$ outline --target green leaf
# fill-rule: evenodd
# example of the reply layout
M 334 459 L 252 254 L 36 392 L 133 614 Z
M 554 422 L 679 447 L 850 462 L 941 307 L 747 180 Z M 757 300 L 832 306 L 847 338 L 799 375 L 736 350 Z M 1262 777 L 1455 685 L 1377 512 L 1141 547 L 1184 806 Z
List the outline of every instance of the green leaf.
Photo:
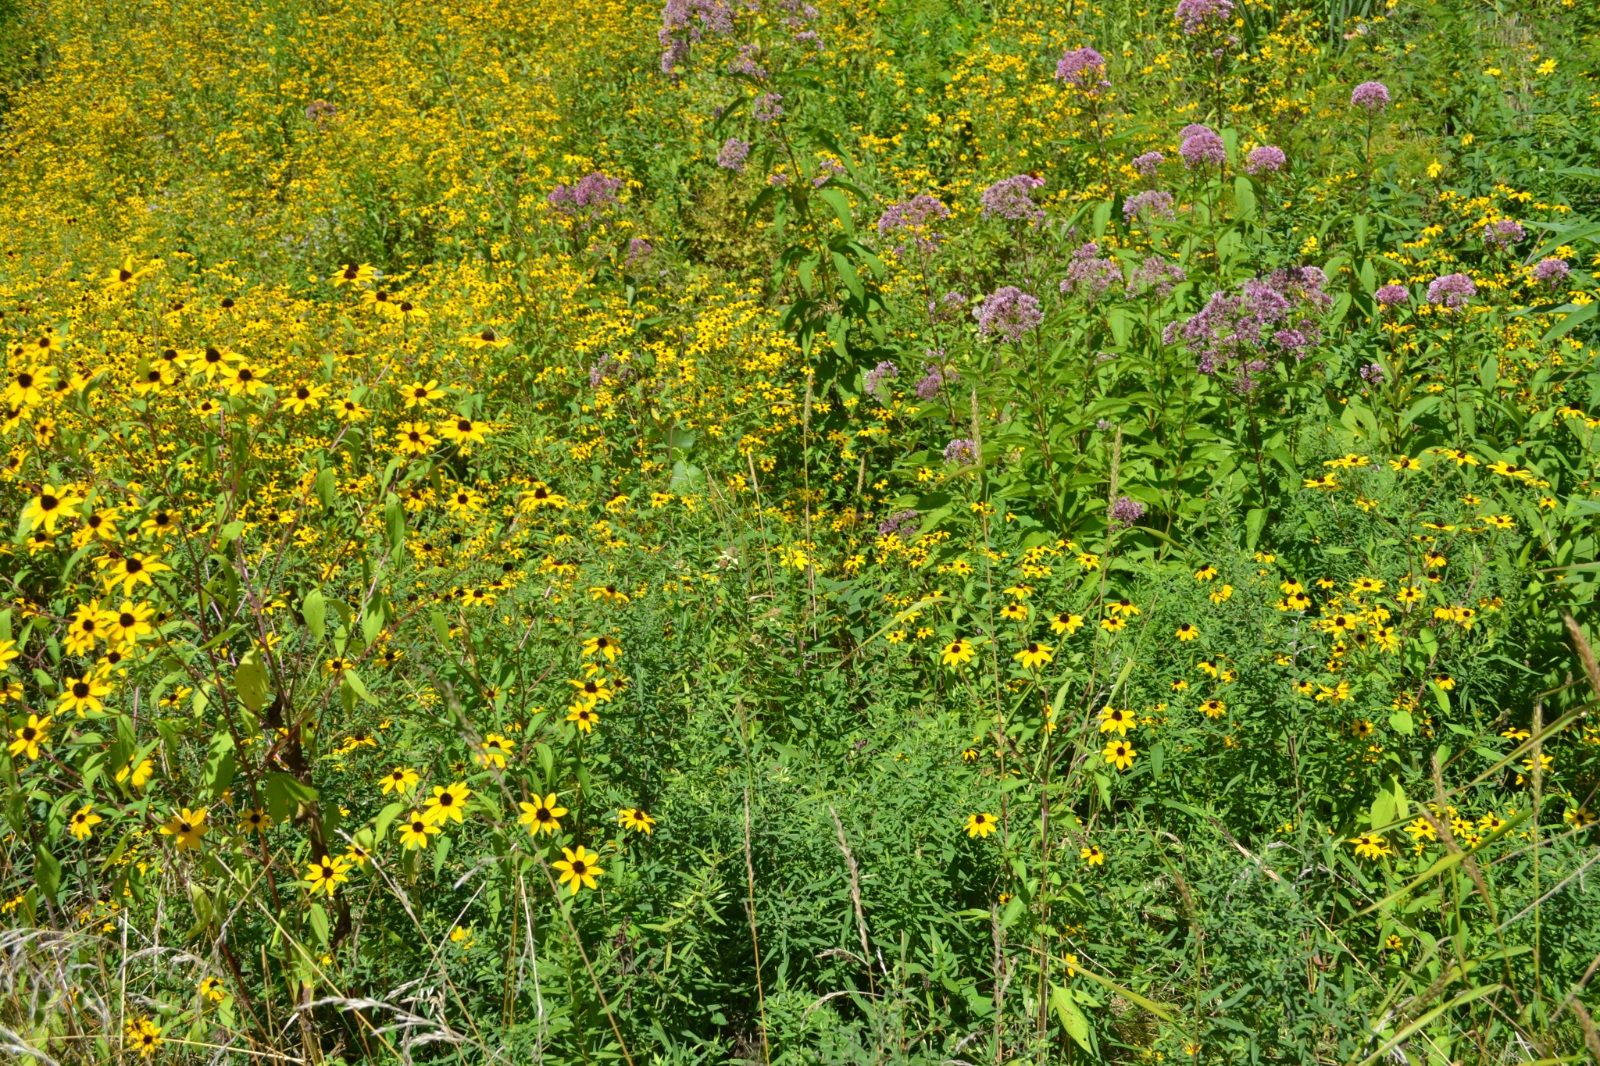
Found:
M 318 903 L 313 903 L 309 905 L 308 916 L 308 923 L 321 946 L 326 947 L 329 939 L 330 927 L 328 916 L 323 907 Z
M 267 670 L 260 660 L 258 649 L 253 647 L 239 659 L 234 678 L 236 690 L 241 702 L 252 712 L 259 712 L 273 695 Z
M 276 823 L 282 823 L 295 813 L 298 804 L 314 802 L 318 797 L 317 790 L 302 783 L 291 774 L 283 772 L 269 772 L 263 776 L 263 789 L 266 799 L 268 813 Z
M 35 857 L 34 877 L 39 889 L 54 903 L 60 885 L 61 867 L 59 862 L 42 843 L 34 847 Z
M 1562 311 L 1569 307 L 1574 308 L 1567 313 L 1562 321 L 1548 331 L 1541 340 L 1546 343 L 1563 336 L 1578 326 L 1586 322 L 1600 312 L 1600 303 L 1592 303 L 1580 306 L 1566 305 L 1556 311 Z
M 408 804 L 403 801 L 397 801 L 386 805 L 378 815 L 373 830 L 373 837 L 374 843 L 381 841 L 391 824 L 405 812 Z
M 1249 178 L 1241 175 L 1235 179 L 1234 189 L 1238 217 L 1242 219 L 1252 219 L 1256 216 L 1257 204 L 1255 192 Z
M 847 235 L 854 237 L 855 232 L 852 212 L 847 195 L 839 189 L 825 187 L 817 193 L 818 198 L 824 201 L 833 211 Z
M 1065 988 L 1051 982 L 1050 1004 L 1063 1028 L 1068 1034 L 1086 1053 L 1093 1054 L 1093 1049 L 1089 1040 L 1089 1023 L 1076 1003 Z
M 321 641 L 325 637 L 326 602 L 320 589 L 312 589 L 304 598 L 302 605 L 302 613 L 308 629 L 316 640 Z
M 378 702 L 367 689 L 357 673 L 353 670 L 347 669 L 343 672 L 342 687 L 347 687 L 357 697 L 370 704 L 374 704 Z
M 225 730 L 219 730 L 213 735 L 201 776 L 202 787 L 213 799 L 218 798 L 231 786 L 236 770 L 235 746 L 232 736 Z
M 1397 733 L 1404 736 L 1412 736 L 1414 729 L 1414 720 L 1408 711 L 1400 710 L 1390 715 L 1388 721 L 1391 728 Z

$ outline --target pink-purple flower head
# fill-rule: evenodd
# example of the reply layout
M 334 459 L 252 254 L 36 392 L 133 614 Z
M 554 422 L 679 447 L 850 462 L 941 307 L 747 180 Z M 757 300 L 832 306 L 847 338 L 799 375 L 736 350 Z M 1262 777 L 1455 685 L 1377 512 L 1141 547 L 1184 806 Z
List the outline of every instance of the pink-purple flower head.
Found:
M 663 9 L 661 26 L 658 31 L 658 43 L 663 50 L 660 62 L 662 73 L 676 77 L 679 67 L 687 61 L 692 45 L 703 40 L 703 30 L 725 36 L 733 31 L 733 11 L 725 0 L 666 0 Z
M 1145 505 L 1125 495 L 1117 497 L 1108 510 L 1109 527 L 1113 530 L 1124 527 L 1131 527 L 1147 514 Z
M 1186 280 L 1186 271 L 1180 266 L 1167 262 L 1157 255 L 1146 259 L 1135 272 L 1128 287 L 1142 295 L 1153 295 L 1159 299 L 1165 299 L 1173 291 L 1177 284 Z
M 1352 93 L 1350 102 L 1352 107 L 1360 107 L 1374 114 L 1387 108 L 1390 103 L 1390 92 L 1382 82 L 1369 81 L 1356 86 Z
M 558 211 L 564 214 L 573 215 L 590 210 L 597 211 L 617 204 L 617 194 L 624 184 L 623 179 L 607 177 L 597 171 L 585 176 L 573 185 L 558 185 L 547 195 L 547 202 Z
M 729 137 L 720 150 L 716 161 L 718 166 L 737 173 L 742 173 L 751 148 L 751 144 L 736 137 Z
M 1125 199 L 1123 209 L 1125 221 L 1131 222 L 1136 218 L 1152 216 L 1161 216 L 1169 219 L 1174 217 L 1174 198 L 1170 193 L 1160 190 L 1146 190 Z
M 1089 303 L 1093 303 L 1113 287 L 1123 282 L 1122 272 L 1114 259 L 1098 257 L 1099 248 L 1095 242 L 1088 242 L 1076 250 L 1068 266 L 1066 275 L 1059 287 L 1063 295 L 1076 294 Z
M 973 313 L 978 322 L 980 334 L 986 338 L 997 336 L 1014 343 L 1028 331 L 1038 326 L 1044 319 L 1038 300 L 1014 286 L 1005 286 L 992 293 Z
M 1065 52 L 1056 67 L 1056 78 L 1078 89 L 1093 91 L 1110 87 L 1110 82 L 1105 78 L 1106 64 L 1104 56 L 1090 46 Z
M 878 531 L 880 536 L 887 536 L 894 535 L 905 539 L 908 533 L 913 533 L 919 528 L 919 519 L 918 512 L 908 509 L 894 512 L 879 524 Z
M 1486 246 L 1495 249 L 1502 250 L 1523 240 L 1526 235 L 1524 228 L 1514 220 L 1503 219 L 1485 226 L 1484 239 Z
M 1566 259 L 1556 258 L 1544 258 L 1533 268 L 1532 276 L 1535 281 L 1545 285 L 1553 290 L 1564 284 L 1568 279 L 1570 272 L 1570 267 Z
M 1134 158 L 1131 162 L 1133 169 L 1142 177 L 1149 177 L 1156 173 L 1165 161 L 1163 154 L 1159 151 L 1150 151 Z
M 766 93 L 756 97 L 751 107 L 751 116 L 761 123 L 775 123 L 785 113 L 782 105 L 783 95 L 778 93 Z
M 967 466 L 976 463 L 978 456 L 978 447 L 972 439 L 958 438 L 949 442 L 943 451 L 943 457 L 945 461 L 960 466 Z
M 1261 176 L 1279 172 L 1287 164 L 1287 156 L 1280 147 L 1269 145 L 1262 145 L 1251 150 L 1247 157 L 1244 169 L 1247 174 L 1254 176 Z
M 925 193 L 903 202 L 891 203 L 879 218 L 877 225 L 878 235 L 883 238 L 906 237 L 922 252 L 931 253 L 937 250 L 944 235 L 931 229 L 933 223 L 948 218 L 949 210 L 937 197 Z M 903 245 L 896 249 L 898 254 L 904 254 L 907 246 Z
M 1453 309 L 1462 308 L 1477 293 L 1476 286 L 1470 277 L 1463 273 L 1453 273 L 1435 278 L 1429 285 L 1427 291 L 1427 303 Z
M 1044 180 L 1028 174 L 1019 174 L 996 183 L 985 189 L 980 196 L 982 207 L 982 217 L 1034 223 L 1045 219 L 1045 211 L 1031 200 L 1032 190 L 1044 187 Z
M 1180 154 L 1186 168 L 1193 169 L 1208 165 L 1222 167 L 1227 161 L 1226 148 L 1222 138 L 1213 130 L 1205 126 L 1193 125 L 1185 128 L 1180 149 Z
M 1233 13 L 1233 3 L 1229 0 L 1180 0 L 1173 15 L 1179 22 L 1184 35 L 1191 36 L 1208 29 L 1216 29 L 1225 27 L 1231 22 Z
M 1409 302 L 1409 291 L 1401 285 L 1391 283 L 1378 288 L 1374 295 L 1375 300 L 1379 306 L 1384 308 L 1400 306 Z
M 863 387 L 865 392 L 872 395 L 876 395 L 878 388 L 883 382 L 898 378 L 899 371 L 897 365 L 891 361 L 884 360 L 864 375 Z

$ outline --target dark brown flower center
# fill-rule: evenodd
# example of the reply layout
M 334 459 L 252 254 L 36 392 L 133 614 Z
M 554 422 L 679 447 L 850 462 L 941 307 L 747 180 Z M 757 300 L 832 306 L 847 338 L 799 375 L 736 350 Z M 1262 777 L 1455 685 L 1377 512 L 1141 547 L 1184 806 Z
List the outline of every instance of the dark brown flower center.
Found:
M 90 685 L 82 680 L 74 683 L 71 690 L 74 697 L 78 699 L 85 699 L 90 693 Z

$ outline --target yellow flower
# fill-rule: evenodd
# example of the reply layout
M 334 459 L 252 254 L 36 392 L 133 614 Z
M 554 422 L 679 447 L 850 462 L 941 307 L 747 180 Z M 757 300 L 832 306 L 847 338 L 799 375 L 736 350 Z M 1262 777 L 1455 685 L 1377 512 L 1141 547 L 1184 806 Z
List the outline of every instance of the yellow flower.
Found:
M 108 695 L 112 689 L 95 674 L 88 673 L 78 678 L 69 677 L 63 684 L 56 713 L 65 713 L 74 710 L 80 718 L 91 712 L 100 713 L 103 709 L 101 697 Z
M 619 811 L 619 823 L 624 827 L 632 831 L 651 835 L 656 821 L 643 808 L 624 808 Z
M 964 827 L 970 838 L 986 837 L 996 831 L 998 827 L 997 819 L 992 814 L 984 813 L 976 813 L 969 816 Z
M 203 999 L 213 1003 L 220 1003 L 227 997 L 226 989 L 222 981 L 214 976 L 208 976 L 199 983 L 197 990 Z
M 1226 602 L 1232 596 L 1234 589 L 1232 585 L 1224 583 L 1220 588 L 1210 594 L 1209 598 L 1212 603 L 1219 605 Z
M 594 727 L 600 720 L 593 704 L 580 703 L 576 703 L 570 708 L 565 720 L 574 723 L 579 730 L 585 734 L 591 733 Z
M 445 391 L 441 388 L 438 380 L 434 379 L 424 383 L 414 382 L 404 387 L 401 391 L 407 409 L 430 403 L 445 396 Z
M 598 854 L 589 852 L 580 844 L 575 850 L 563 847 L 564 859 L 553 862 L 552 866 L 562 873 L 558 881 L 563 884 L 570 884 L 572 896 L 576 896 L 582 887 L 597 889 L 596 878 L 605 872 L 597 864 Z
M 342 858 L 334 858 L 324 855 L 321 859 L 313 862 L 307 868 L 305 878 L 309 891 L 314 895 L 319 891 L 325 891 L 328 896 L 334 896 L 338 884 L 348 882 L 347 872 L 351 866 Z
M 1131 710 L 1107 706 L 1099 712 L 1100 724 L 1100 732 L 1105 733 L 1115 731 L 1120 736 L 1125 736 L 1129 729 L 1137 724 L 1136 717 Z
M 153 585 L 152 574 L 172 569 L 154 555 L 138 553 L 115 558 L 100 558 L 96 564 L 103 569 L 102 579 L 105 583 L 108 591 L 121 584 L 124 596 L 131 596 L 135 587 L 139 585 Z
M 476 443 L 484 443 L 489 424 L 464 417 L 442 420 L 437 427 L 441 436 L 456 443 L 466 455 L 470 450 L 470 445 Z
M 492 766 L 501 769 L 505 769 L 507 756 L 515 749 L 515 742 L 508 738 L 497 734 L 488 734 L 481 744 L 481 750 L 476 757 L 480 765 L 487 768 Z
M 1393 854 L 1382 837 L 1372 833 L 1363 833 L 1347 842 L 1354 846 L 1356 853 L 1359 857 L 1375 860 Z
M 1055 615 L 1050 622 L 1052 631 L 1059 634 L 1064 633 L 1070 635 L 1085 624 L 1085 619 L 1080 615 L 1067 612 L 1062 612 Z
M 1215 719 L 1221 716 L 1225 713 L 1226 705 L 1221 699 L 1212 698 L 1202 702 L 1199 706 L 1199 710 L 1209 718 Z
M 44 484 L 36 495 L 29 499 L 22 512 L 23 533 L 39 529 L 54 535 L 57 521 L 73 508 L 83 503 L 83 498 L 76 495 L 71 486 Z
M 1105 858 L 1104 854 L 1098 846 L 1091 845 L 1080 848 L 1080 859 L 1088 866 L 1099 866 L 1104 864 Z
M 337 287 L 348 285 L 359 285 L 373 280 L 376 274 L 374 268 L 369 264 L 349 264 L 340 271 L 326 279 Z
M 1177 638 L 1180 642 L 1187 642 L 1195 640 L 1199 635 L 1199 631 L 1197 627 L 1189 623 L 1183 623 L 1177 627 L 1175 634 Z
M 400 423 L 393 435 L 397 450 L 403 455 L 425 455 L 439 442 L 430 432 L 430 423 L 423 421 L 406 421 Z
M 423 816 L 429 823 L 438 824 L 450 820 L 462 824 L 467 799 L 472 793 L 463 782 L 457 782 L 444 787 L 434 786 L 433 795 Z
M 180 812 L 172 815 L 160 829 L 161 834 L 174 837 L 177 847 L 180 851 L 200 848 L 202 838 L 209 828 L 206 822 L 207 811 L 203 808 L 196 812 L 184 807 Z
M 1112 741 L 1105 746 L 1102 753 L 1107 764 L 1113 765 L 1119 770 L 1125 770 L 1129 769 L 1138 753 L 1127 741 L 1118 739 Z
M 1127 623 L 1121 616 L 1110 616 L 1101 620 L 1100 629 L 1110 632 L 1119 632 L 1126 628 Z
M 604 655 L 608 661 L 613 662 L 623 653 L 621 643 L 614 638 L 601 636 L 584 641 L 582 654 L 584 658 L 593 655 Z
M 1014 660 L 1019 662 L 1026 669 L 1034 669 L 1052 661 L 1051 647 L 1037 642 L 1030 642 L 1013 656 Z
M 403 796 L 409 793 L 420 780 L 420 775 L 413 769 L 400 767 L 396 767 L 379 779 L 384 794 L 394 791 Z
M 1218 575 L 1219 572 L 1215 565 L 1207 563 L 1195 572 L 1195 577 L 1198 582 L 1206 582 L 1214 580 Z
M 957 638 L 942 649 L 941 660 L 944 665 L 954 668 L 963 665 L 972 659 L 975 654 L 975 649 L 972 643 L 963 638 Z
M 548 834 L 555 833 L 561 829 L 559 818 L 568 813 L 568 809 L 559 805 L 557 794 L 553 792 L 542 798 L 535 794 L 533 803 L 521 802 L 519 806 L 523 812 L 519 819 L 519 823 L 527 826 L 530 837 L 540 833 Z
M 486 347 L 503 348 L 511 343 L 510 339 L 500 336 L 493 328 L 486 328 L 475 334 L 471 334 L 460 338 L 461 343 L 475 349 L 481 349 Z
M 141 637 L 155 632 L 148 620 L 154 613 L 154 609 L 147 602 L 136 605 L 130 600 L 124 600 L 118 610 L 106 612 L 106 630 L 108 638 L 118 645 L 132 645 Z
M 153 763 L 150 759 L 146 758 L 139 761 L 136 766 L 132 761 L 126 766 L 119 770 L 115 776 L 115 780 L 118 784 L 131 779 L 131 784 L 136 788 L 142 788 L 153 776 L 154 768 Z
M 414 810 L 401 826 L 400 837 L 403 846 L 408 850 L 415 850 L 426 846 L 429 835 L 440 834 L 442 830 L 424 817 L 422 813 Z
M 92 827 L 104 820 L 94 810 L 93 805 L 86 805 L 73 814 L 69 822 L 69 830 L 74 837 L 79 840 L 88 839 L 92 834 Z

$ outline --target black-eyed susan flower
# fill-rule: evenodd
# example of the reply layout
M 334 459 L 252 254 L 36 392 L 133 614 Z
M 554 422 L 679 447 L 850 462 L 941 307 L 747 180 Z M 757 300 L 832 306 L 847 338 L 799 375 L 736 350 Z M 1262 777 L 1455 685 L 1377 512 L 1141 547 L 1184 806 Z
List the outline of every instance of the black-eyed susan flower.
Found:
M 83 503 L 83 498 L 77 495 L 72 486 L 45 484 L 24 506 L 21 517 L 24 531 L 41 530 L 48 534 L 55 534 L 57 522 L 73 508 Z
M 1197 639 L 1199 635 L 1199 628 L 1190 623 L 1183 623 L 1178 626 L 1174 634 L 1180 642 L 1188 642 Z
M 1101 620 L 1100 627 L 1102 630 L 1114 633 L 1120 632 L 1126 628 L 1127 624 L 1126 620 L 1122 617 L 1118 616 L 1109 616 Z
M 422 813 L 414 810 L 400 826 L 400 839 L 405 850 L 415 850 L 427 846 L 429 836 L 440 834 L 442 829 L 426 819 Z
M 129 763 L 117 772 L 114 779 L 119 784 L 127 781 L 135 788 L 141 788 L 151 780 L 154 775 L 154 763 L 148 758 L 143 758 Z
M 475 757 L 480 766 L 504 769 L 506 765 L 506 758 L 515 750 L 515 741 L 498 734 L 488 734 L 481 743 L 480 750 Z
M 564 858 L 550 864 L 560 872 L 559 882 L 570 886 L 571 894 L 575 897 L 584 886 L 592 890 L 597 888 L 596 878 L 605 872 L 598 864 L 598 854 L 589 852 L 580 844 L 575 850 L 563 847 Z
M 309 891 L 314 895 L 320 891 L 331 897 L 335 894 L 338 884 L 348 882 L 348 872 L 351 865 L 342 858 L 325 856 L 313 862 L 307 867 L 304 880 Z
M 1226 703 L 1220 699 L 1212 698 L 1204 701 L 1200 704 L 1198 709 L 1209 718 L 1215 719 L 1220 717 L 1225 713 Z
M 102 579 L 108 591 L 121 584 L 123 596 L 131 596 L 135 588 L 141 585 L 153 585 L 153 574 L 172 569 L 156 555 L 143 553 L 134 553 L 123 556 L 103 558 L 96 563 L 103 570 Z
M 126 1049 L 136 1052 L 141 1058 L 147 1059 L 153 1057 L 158 1049 L 165 1043 L 162 1037 L 162 1029 L 149 1019 L 141 1019 L 127 1023 L 124 1041 Z
M 375 278 L 377 273 L 370 264 L 348 264 L 340 271 L 330 276 L 327 280 L 337 287 L 349 285 L 361 285 L 371 281 Z
M 1052 648 L 1048 645 L 1036 642 L 1030 642 L 1025 645 L 1013 656 L 1014 660 L 1020 663 L 1024 669 L 1035 669 L 1052 661 Z
M 1127 617 L 1131 618 L 1140 614 L 1140 609 L 1129 600 L 1126 596 L 1122 596 L 1106 604 L 1106 611 L 1115 616 Z
M 470 445 L 484 443 L 488 429 L 488 423 L 461 416 L 440 421 L 436 426 L 440 436 L 455 443 L 465 453 L 470 450 Z
M 473 349 L 494 348 L 503 348 L 511 343 L 510 339 L 502 336 L 494 328 L 486 327 L 478 332 L 460 338 L 461 343 Z
M 588 735 L 601 720 L 593 704 L 575 703 L 569 710 L 564 720 L 574 723 L 578 730 Z
M 1213 580 L 1217 577 L 1219 572 L 1216 566 L 1210 563 L 1206 563 L 1196 571 L 1194 576 L 1198 582 L 1208 582 Z
M 1029 610 L 1025 604 L 1017 603 L 1011 603 L 1001 608 L 1000 613 L 1001 617 L 1011 621 L 1026 621 L 1029 616 Z
M 528 827 L 529 836 L 558 832 L 561 828 L 559 819 L 568 813 L 568 809 L 559 804 L 558 795 L 553 792 L 543 797 L 535 794 L 532 802 L 520 802 L 519 806 L 523 812 L 518 822 Z
M 1355 852 L 1358 857 L 1375 860 L 1392 855 L 1392 851 L 1382 837 L 1373 833 L 1363 833 L 1347 842 L 1355 848 Z
M 954 668 L 958 668 L 971 660 L 975 654 L 975 649 L 972 643 L 964 638 L 958 638 L 948 643 L 941 651 L 941 664 Z
M 211 1003 L 220 1003 L 226 998 L 227 992 L 224 984 L 217 976 L 207 976 L 198 983 L 197 990 L 202 999 Z
M 73 814 L 69 820 L 69 830 L 72 836 L 81 841 L 89 838 L 93 832 L 93 826 L 104 821 L 96 812 L 92 805 L 85 805 Z
M 1100 726 L 1100 732 L 1104 733 L 1115 732 L 1120 736 L 1125 736 L 1129 729 L 1136 725 L 1136 717 L 1132 711 L 1128 709 L 1107 706 L 1099 712 Z
M 444 397 L 446 393 L 437 379 L 431 379 L 426 382 L 414 382 L 405 386 L 401 390 L 401 395 L 407 409 L 428 404 Z
M 1087 866 L 1099 866 L 1104 864 L 1105 858 L 1103 851 L 1096 845 L 1088 845 L 1080 848 L 1080 859 Z
M 111 692 L 111 686 L 93 673 L 86 673 L 78 678 L 69 677 L 63 682 L 56 713 L 76 713 L 79 717 L 103 711 L 102 698 Z
M 172 836 L 179 851 L 192 850 L 200 847 L 204 836 L 209 830 L 206 820 L 207 810 L 203 808 L 195 812 L 184 806 L 180 811 L 171 815 L 166 823 L 159 828 L 162 835 Z
M 396 427 L 392 438 L 395 442 L 395 449 L 402 455 L 418 456 L 426 454 L 438 443 L 438 439 L 431 434 L 431 424 L 424 421 L 403 421 Z
M 1130 768 L 1138 753 L 1128 741 L 1119 739 L 1108 743 L 1102 751 L 1103 756 L 1107 764 L 1115 766 L 1119 771 L 1124 771 Z
M 657 821 L 642 808 L 624 808 L 619 811 L 619 824 L 633 832 L 651 835 Z
M 970 838 L 983 838 L 995 832 L 998 827 L 998 822 L 994 815 L 987 813 L 982 812 L 971 814 L 963 827 Z
M 1058 634 L 1064 633 L 1070 635 L 1085 624 L 1084 616 L 1068 612 L 1060 612 L 1051 619 L 1051 630 Z
M 583 657 L 602 655 L 610 662 L 614 662 L 623 652 L 621 643 L 614 638 L 607 636 L 600 636 L 585 640 L 582 647 L 582 653 Z
M 449 819 L 462 824 L 467 801 L 473 792 L 462 782 L 457 782 L 443 787 L 437 786 L 433 787 L 433 795 L 424 814 L 425 819 L 434 824 L 441 824 Z
M 250 833 L 264 833 L 272 824 L 272 819 L 268 813 L 256 808 L 246 808 L 240 813 L 239 822 L 239 828 L 241 832 Z

